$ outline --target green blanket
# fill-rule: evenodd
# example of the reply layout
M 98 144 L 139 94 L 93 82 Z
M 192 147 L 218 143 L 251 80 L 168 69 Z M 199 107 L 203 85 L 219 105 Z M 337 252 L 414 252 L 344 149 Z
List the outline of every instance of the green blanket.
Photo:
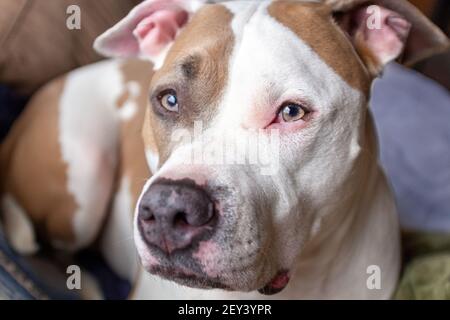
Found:
M 450 234 L 429 234 L 408 232 L 403 234 L 403 254 L 404 268 L 399 286 L 395 295 L 395 299 L 408 300 L 439 299 L 450 300 Z

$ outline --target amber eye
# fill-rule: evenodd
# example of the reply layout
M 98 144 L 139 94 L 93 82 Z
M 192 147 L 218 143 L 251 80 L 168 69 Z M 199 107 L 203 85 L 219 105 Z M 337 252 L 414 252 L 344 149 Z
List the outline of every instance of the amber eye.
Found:
M 163 107 L 167 110 L 173 112 L 178 112 L 179 110 L 179 105 L 177 96 L 175 91 L 171 90 L 164 92 L 160 94 L 158 98 L 161 105 Z
M 282 107 L 280 113 L 284 122 L 294 122 L 302 119 L 308 114 L 308 110 L 304 107 L 300 105 L 292 103 L 289 103 Z

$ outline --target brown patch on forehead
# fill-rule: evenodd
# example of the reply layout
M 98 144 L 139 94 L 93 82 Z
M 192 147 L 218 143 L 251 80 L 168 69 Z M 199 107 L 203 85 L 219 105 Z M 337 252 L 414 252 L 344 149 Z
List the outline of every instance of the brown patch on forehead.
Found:
M 181 127 L 187 128 L 192 127 L 195 121 L 202 121 L 205 129 L 216 112 L 220 98 L 224 91 L 228 77 L 228 66 L 234 43 L 234 36 L 231 26 L 233 15 L 227 8 L 219 4 L 209 4 L 202 7 L 192 18 L 186 27 L 177 38 L 170 50 L 162 68 L 155 73 L 151 85 L 154 94 L 166 89 L 176 89 L 180 106 L 180 113 L 175 117 L 160 118 L 150 111 L 148 117 L 150 123 L 144 123 L 144 139 L 150 141 L 150 135 L 156 136 L 161 162 L 165 161 L 170 153 L 170 144 L 171 130 Z M 159 103 L 153 99 L 152 104 Z
M 293 31 L 298 37 L 304 41 L 344 80 L 352 87 L 361 91 L 367 95 L 370 88 L 371 80 L 358 57 L 349 41 L 333 20 L 330 8 L 326 5 L 313 3 L 301 3 L 289 1 L 275 1 L 268 8 L 269 14 L 285 26 Z
M 234 37 L 231 27 L 231 23 L 233 15 L 227 8 L 221 5 L 206 5 L 194 15 L 189 23 L 177 38 L 169 52 L 162 68 L 154 76 L 152 83 L 156 82 L 168 73 L 172 73 L 174 67 L 180 67 L 189 75 L 195 75 L 209 66 L 211 69 L 213 64 L 218 64 L 217 67 L 221 67 L 221 73 L 217 74 L 220 80 L 225 80 L 228 71 L 226 66 L 230 56 Z

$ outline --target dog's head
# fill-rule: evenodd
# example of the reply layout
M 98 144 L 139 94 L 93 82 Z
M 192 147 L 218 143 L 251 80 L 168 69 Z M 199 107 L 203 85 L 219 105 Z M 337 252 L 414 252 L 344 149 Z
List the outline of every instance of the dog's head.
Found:
M 124 57 L 133 56 L 153 60 L 156 70 L 148 92 L 149 100 L 143 133 L 149 165 L 154 175 L 146 184 L 137 205 L 135 221 L 135 240 L 143 265 L 151 272 L 190 286 L 246 291 L 264 288 L 265 293 L 277 292 L 287 284 L 289 273 L 308 241 L 321 229 L 323 219 L 348 209 L 362 191 L 368 162 L 375 161 L 376 153 L 367 107 L 372 80 L 381 72 L 385 64 L 402 56 L 404 61 L 411 62 L 420 58 L 430 49 L 439 49 L 447 45 L 447 38 L 414 8 L 405 1 L 234 1 L 205 5 L 201 1 L 163 0 L 147 0 L 137 7 L 122 21 L 96 40 L 96 48 L 106 55 Z

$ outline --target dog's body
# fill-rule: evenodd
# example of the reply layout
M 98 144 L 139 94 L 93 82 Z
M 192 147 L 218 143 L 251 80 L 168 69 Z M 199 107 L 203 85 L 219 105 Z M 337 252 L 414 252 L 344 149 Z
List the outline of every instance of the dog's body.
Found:
M 331 7 L 316 3 L 250 2 L 204 5 L 184 27 L 184 11 L 151 0 L 148 13 L 155 11 L 154 3 L 166 10 L 156 21 L 164 26 L 167 19 L 175 19 L 179 28 L 185 27 L 170 48 L 162 48 L 158 37 L 158 49 L 148 39 L 148 30 L 137 29 L 136 39 L 143 40 L 126 47 L 127 39 L 119 38 L 120 47 L 113 46 L 118 34 L 128 28 L 123 25 L 113 29 L 96 45 L 109 54 L 119 48 L 121 57 L 147 53 L 155 64 L 136 60 L 111 60 L 83 68 L 53 82 L 36 95 L 2 146 L 0 157 L 5 228 L 11 242 L 19 251 L 31 253 L 37 249 L 34 228 L 57 248 L 78 249 L 91 244 L 105 223 L 100 240 L 103 255 L 117 273 L 136 283 L 133 298 L 263 298 L 255 289 L 267 294 L 281 291 L 275 298 L 389 298 L 395 289 L 400 265 L 398 225 L 393 198 L 378 163 L 375 133 L 367 106 L 372 79 L 383 64 L 397 57 L 403 49 L 394 39 L 387 51 L 366 53 L 373 47 L 368 45 L 355 51 L 338 26 L 328 17 Z M 280 136 L 281 167 L 269 177 L 258 172 L 259 165 L 210 165 L 189 162 L 189 155 L 200 146 L 210 147 L 221 142 L 227 129 L 237 134 L 236 140 L 245 140 L 250 129 L 276 129 Z M 306 120 L 271 122 L 273 109 L 287 101 L 310 106 Z M 173 130 L 191 128 L 195 121 L 202 121 L 212 132 L 214 139 L 183 141 L 168 139 Z M 175 205 L 184 214 L 185 234 L 163 224 Z M 154 105 L 167 96 L 173 107 L 180 96 L 186 105 L 170 111 Z M 209 216 L 199 224 L 187 203 L 195 203 L 197 210 Z M 374 266 L 379 271 L 380 287 L 369 285 Z M 214 205 L 213 213 L 202 207 L 204 192 Z M 130 17 L 135 27 L 142 15 L 138 8 Z M 133 245 L 137 245 L 142 265 L 155 276 L 142 271 Z M 216 289 L 210 290 L 181 287 L 158 276 L 193 287 Z M 262 149 L 274 153 L 273 146 L 262 142 Z M 403 24 L 394 31 L 401 33 L 410 26 Z M 164 90 L 168 83 L 177 89 Z

